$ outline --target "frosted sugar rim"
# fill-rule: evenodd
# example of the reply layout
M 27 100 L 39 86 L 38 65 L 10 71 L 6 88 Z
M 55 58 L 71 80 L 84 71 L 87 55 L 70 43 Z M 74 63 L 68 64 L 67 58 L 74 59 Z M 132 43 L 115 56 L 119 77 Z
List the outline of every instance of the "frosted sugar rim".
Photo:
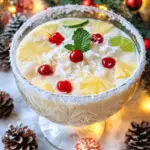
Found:
M 115 95 L 120 92 L 128 89 L 130 85 L 132 85 L 135 81 L 139 79 L 144 69 L 146 56 L 145 55 L 145 48 L 144 44 L 143 39 L 139 33 L 132 24 L 127 21 L 127 20 L 111 11 L 107 11 L 92 7 L 76 5 L 68 5 L 64 6 L 61 6 L 50 8 L 37 14 L 32 17 L 25 23 L 23 25 L 18 31 L 15 35 L 12 42 L 10 52 L 10 59 L 12 68 L 15 75 L 24 85 L 24 86 L 33 90 L 36 92 L 40 92 L 46 99 L 53 100 L 62 100 L 65 102 L 71 102 L 76 103 L 74 102 L 80 103 L 93 102 L 105 99 Z M 15 59 L 16 59 L 16 52 L 15 45 L 17 44 L 17 40 L 22 34 L 24 30 L 30 26 L 35 22 L 38 20 L 42 20 L 43 17 L 49 17 L 61 14 L 67 14 L 73 11 L 83 12 L 87 12 L 91 13 L 94 11 L 97 13 L 102 13 L 108 16 L 113 20 L 116 20 L 120 22 L 127 29 L 133 34 L 134 34 L 140 46 L 140 51 L 141 49 L 139 64 L 136 70 L 128 80 L 123 84 L 122 85 L 108 91 L 90 96 L 73 96 L 61 94 L 58 94 L 44 91 L 33 85 L 22 76 L 19 71 L 17 67 Z

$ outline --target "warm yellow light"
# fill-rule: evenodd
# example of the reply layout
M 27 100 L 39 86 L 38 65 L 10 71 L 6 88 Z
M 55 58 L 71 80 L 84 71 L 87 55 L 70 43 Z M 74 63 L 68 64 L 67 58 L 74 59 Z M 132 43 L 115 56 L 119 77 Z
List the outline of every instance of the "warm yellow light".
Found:
M 34 7 L 33 12 L 36 13 L 42 10 L 44 10 L 44 6 L 40 0 L 36 0 L 35 4 L 34 2 Z
M 147 104 L 147 108 L 150 109 L 150 104 Z
M 12 14 L 16 13 L 16 7 L 14 6 L 8 6 L 8 11 Z
M 97 123 L 90 125 L 82 127 L 78 127 L 74 128 L 75 133 L 80 137 L 90 137 L 97 140 L 98 141 L 99 141 L 104 131 L 106 126 L 105 127 L 105 122 L 100 122 L 102 123 Z
M 89 125 L 89 129 L 95 137 L 97 137 L 98 140 L 99 135 L 102 135 L 104 131 L 105 127 L 105 122 L 100 122 L 102 123 L 96 123 L 90 126 Z
M 149 110 L 150 112 L 150 102 L 145 102 L 145 104 L 144 102 L 142 106 L 144 110 Z
M 0 0 L 0 3 L 3 3 L 4 1 L 5 0 Z
M 98 123 L 94 125 L 93 124 L 93 128 L 95 132 L 99 132 L 101 129 L 101 127 L 99 123 Z
M 103 10 L 108 10 L 108 8 L 104 5 L 99 5 L 99 8 Z
M 150 97 L 146 96 L 142 98 L 141 103 L 141 108 L 145 111 L 150 112 Z
M 104 5 L 99 5 L 99 8 L 102 10 L 108 10 L 108 8 Z M 102 13 L 99 13 L 98 16 L 98 18 L 105 18 L 106 15 Z

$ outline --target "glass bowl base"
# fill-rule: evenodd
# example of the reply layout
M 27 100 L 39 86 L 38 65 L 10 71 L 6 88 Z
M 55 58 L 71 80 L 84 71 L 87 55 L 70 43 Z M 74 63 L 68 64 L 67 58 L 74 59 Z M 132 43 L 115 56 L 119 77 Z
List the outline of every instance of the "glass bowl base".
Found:
M 95 139 L 98 143 L 104 132 L 106 126 L 105 121 L 103 122 L 93 124 L 88 126 L 78 127 L 65 126 L 54 123 L 48 120 L 43 117 L 39 117 L 39 125 L 45 137 L 50 143 L 50 144 L 59 149 L 64 150 L 68 149 L 70 150 L 74 150 L 77 142 L 79 140 L 82 138 L 89 137 Z

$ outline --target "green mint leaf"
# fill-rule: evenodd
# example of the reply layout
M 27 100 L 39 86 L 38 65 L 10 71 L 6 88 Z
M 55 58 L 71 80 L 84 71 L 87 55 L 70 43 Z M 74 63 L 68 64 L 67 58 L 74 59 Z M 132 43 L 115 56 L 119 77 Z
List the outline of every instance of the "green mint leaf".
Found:
M 82 51 L 83 52 L 85 52 L 89 50 L 90 48 L 90 44 L 91 40 L 89 32 L 85 30 L 82 28 L 78 28 L 74 33 L 73 37 L 72 38 L 74 41 L 75 48 Z
M 64 46 L 65 48 L 71 51 L 75 50 L 75 46 L 71 44 L 68 44 Z

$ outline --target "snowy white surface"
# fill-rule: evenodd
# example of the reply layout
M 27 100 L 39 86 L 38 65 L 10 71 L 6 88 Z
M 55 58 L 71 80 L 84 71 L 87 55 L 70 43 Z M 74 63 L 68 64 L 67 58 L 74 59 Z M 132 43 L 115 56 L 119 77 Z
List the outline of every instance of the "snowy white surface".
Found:
M 140 107 L 141 100 L 145 96 L 141 90 L 140 90 L 128 104 L 118 113 L 112 117 L 107 121 L 107 128 L 101 141 L 101 149 L 106 150 L 122 150 L 123 146 L 125 132 L 126 132 L 130 125 L 130 122 L 134 120 L 135 121 L 141 121 L 142 119 L 147 120 L 150 118 L 150 111 L 148 112 L 143 111 Z M 51 146 L 44 137 L 40 130 L 39 126 L 38 125 L 38 117 L 35 112 L 34 112 L 27 106 L 17 88 L 15 82 L 12 72 L 11 71 L 6 73 L 0 72 L 0 90 L 8 92 L 14 100 L 15 109 L 9 118 L 5 120 L 0 120 L 0 138 L 1 140 L 1 138 L 6 130 L 8 125 L 12 123 L 14 124 L 18 121 L 20 121 L 24 123 L 24 125 L 27 125 L 36 132 L 39 142 L 39 150 L 57 150 Z M 0 150 L 3 150 L 3 145 L 0 140 L 0 146 Z

